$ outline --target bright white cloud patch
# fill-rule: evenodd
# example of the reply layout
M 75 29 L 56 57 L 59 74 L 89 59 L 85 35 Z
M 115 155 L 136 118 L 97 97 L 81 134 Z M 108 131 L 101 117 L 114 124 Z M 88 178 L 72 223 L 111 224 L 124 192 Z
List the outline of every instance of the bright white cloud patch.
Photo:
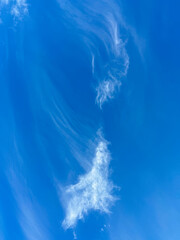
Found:
M 70 186 L 66 189 L 65 194 L 67 199 L 66 212 L 66 216 L 63 222 L 63 228 L 67 229 L 75 226 L 78 220 L 83 218 L 83 216 L 87 214 L 89 210 L 99 210 L 97 211 L 108 213 L 111 205 L 115 199 L 112 195 L 113 185 L 109 180 L 108 171 L 110 159 L 110 154 L 107 147 L 108 143 L 101 137 L 98 143 L 90 172 L 80 177 L 78 183 Z
M 28 6 L 26 2 L 26 0 L 16 0 L 16 3 L 12 6 L 11 13 L 13 15 L 16 17 L 20 17 L 28 13 Z
M 5 10 L 8 12 L 10 12 L 12 16 L 13 16 L 20 19 L 26 14 L 28 13 L 28 5 L 26 0 L 0 0 L 0 12 L 1 12 Z

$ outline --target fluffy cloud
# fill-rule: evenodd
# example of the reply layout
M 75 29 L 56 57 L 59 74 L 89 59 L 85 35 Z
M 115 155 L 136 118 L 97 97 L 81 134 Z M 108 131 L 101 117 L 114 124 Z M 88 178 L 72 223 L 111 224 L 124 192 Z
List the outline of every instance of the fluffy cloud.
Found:
M 69 186 L 65 191 L 65 197 L 67 201 L 66 210 L 66 216 L 62 224 L 65 229 L 71 228 L 75 226 L 78 220 L 83 218 L 90 210 L 99 210 L 97 211 L 108 213 L 111 206 L 115 199 L 112 195 L 113 185 L 109 180 L 108 171 L 109 170 L 110 154 L 107 147 L 108 143 L 101 137 L 98 143 L 93 161 L 91 170 L 87 174 L 80 176 L 78 183 L 74 185 Z

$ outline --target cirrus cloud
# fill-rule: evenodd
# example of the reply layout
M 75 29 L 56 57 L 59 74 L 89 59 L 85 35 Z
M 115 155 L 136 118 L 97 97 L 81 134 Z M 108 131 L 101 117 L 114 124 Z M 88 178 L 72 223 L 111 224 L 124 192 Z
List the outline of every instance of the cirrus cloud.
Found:
M 112 183 L 109 179 L 109 163 L 111 158 L 108 149 L 108 142 L 101 137 L 96 148 L 91 170 L 87 173 L 79 177 L 79 181 L 75 185 L 71 185 L 66 188 L 64 193 L 65 197 L 67 203 L 65 207 L 66 212 L 66 216 L 62 224 L 65 229 L 72 228 L 76 225 L 77 221 L 83 218 L 90 210 L 94 210 L 106 213 L 110 213 L 110 207 L 115 200 L 115 197 L 111 194 L 114 187 Z

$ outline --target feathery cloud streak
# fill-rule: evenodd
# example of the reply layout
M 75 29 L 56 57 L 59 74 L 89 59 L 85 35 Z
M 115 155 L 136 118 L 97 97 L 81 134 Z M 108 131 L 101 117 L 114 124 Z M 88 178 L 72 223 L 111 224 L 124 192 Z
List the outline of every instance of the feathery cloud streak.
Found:
M 11 186 L 12 192 L 17 203 L 17 207 L 18 219 L 20 225 L 23 231 L 26 238 L 26 239 L 31 240 L 37 239 L 40 240 L 50 239 L 48 234 L 47 231 L 43 225 L 43 216 L 38 216 L 38 211 L 37 205 L 33 199 L 33 197 L 31 193 L 28 189 L 24 182 L 24 179 L 18 177 L 17 174 L 17 170 L 16 173 L 11 169 L 7 175 L 10 186 Z
M 114 0 L 110 2 L 105 0 L 98 1 L 75 1 L 77 2 L 62 0 L 58 0 L 60 6 L 63 11 L 64 18 L 70 24 L 75 24 L 82 39 L 87 47 L 90 56 L 92 56 L 92 70 L 93 76 L 97 81 L 96 86 L 97 84 L 96 91 L 97 93 L 96 102 L 99 106 L 101 108 L 104 103 L 113 98 L 115 93 L 119 88 L 121 84 L 121 79 L 127 75 L 129 64 L 129 57 L 125 48 L 126 42 L 122 37 L 121 32 L 122 31 L 126 30 L 126 26 L 123 21 L 121 16 L 119 7 Z

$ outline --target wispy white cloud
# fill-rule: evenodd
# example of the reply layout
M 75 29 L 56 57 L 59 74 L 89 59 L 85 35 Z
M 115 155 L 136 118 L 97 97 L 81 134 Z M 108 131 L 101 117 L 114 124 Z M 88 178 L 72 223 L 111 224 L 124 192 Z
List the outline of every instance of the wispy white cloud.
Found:
M 14 15 L 14 16 L 19 18 L 28 13 L 28 5 L 26 1 L 27 0 L 16 0 L 15 5 L 14 3 L 11 9 L 11 14 Z
M 89 169 L 89 162 L 86 157 L 86 155 L 93 155 L 94 145 L 91 139 L 93 139 L 95 134 L 94 133 L 96 128 L 94 122 L 86 117 L 80 116 L 69 107 L 62 97 L 60 93 L 53 85 L 50 78 L 43 71 L 41 74 L 42 78 L 37 81 L 35 80 L 34 84 L 37 86 L 32 90 L 33 94 L 32 95 L 34 100 L 36 97 L 36 102 L 38 102 L 40 108 L 45 117 L 47 117 L 49 122 L 53 123 L 53 128 L 55 129 L 58 136 L 59 144 L 63 143 L 64 148 L 66 148 L 66 157 L 70 155 L 79 162 L 84 169 Z M 60 157 L 64 158 L 64 150 L 62 146 L 60 152 Z M 35 110 L 33 111 L 37 111 L 37 104 L 34 104 Z M 42 128 L 40 123 L 38 128 Z M 92 147 L 88 148 L 89 144 Z M 52 165 L 52 158 L 50 163 Z M 39 123 L 39 119 L 37 119 L 38 123 Z
M 0 3 L 0 13 L 5 10 L 10 13 L 10 14 L 16 18 L 20 19 L 25 15 L 28 13 L 28 5 L 26 0 L 1 0 Z
M 121 82 L 117 81 L 109 80 L 105 80 L 101 82 L 100 82 L 99 86 L 97 88 L 97 92 L 96 101 L 100 107 L 101 109 L 102 107 L 102 106 L 107 100 L 108 102 L 108 100 L 113 98 L 116 90 L 118 90 L 121 85 Z
M 115 94 L 119 89 L 122 83 L 121 81 L 123 77 L 125 77 L 127 74 L 129 66 L 129 57 L 126 50 L 125 45 L 126 43 L 120 38 L 119 34 L 119 30 L 117 21 L 115 20 L 113 16 L 108 16 L 107 19 L 109 31 L 111 38 L 111 51 L 110 55 L 109 60 L 106 67 L 105 66 L 105 71 L 104 80 L 99 81 L 99 85 L 96 89 L 97 94 L 96 99 L 96 103 L 100 106 L 98 107 L 102 108 L 103 104 L 109 100 L 114 98 Z
M 41 102 L 41 109 L 47 112 L 48 115 L 58 133 L 62 136 L 63 142 L 67 143 L 67 144 L 72 156 L 80 162 L 81 166 L 83 166 L 86 172 L 86 174 L 80 177 L 77 184 L 64 188 L 61 185 L 61 200 L 65 206 L 66 216 L 63 222 L 63 227 L 66 229 L 75 226 L 78 220 L 82 218 L 89 210 L 98 210 L 102 212 L 109 212 L 110 205 L 112 204 L 115 199 L 112 195 L 113 185 L 108 177 L 108 170 L 110 159 L 110 154 L 108 150 L 108 142 L 101 136 L 102 134 L 98 133 L 98 137 L 94 140 L 94 132 L 95 128 L 91 126 L 90 121 L 86 122 L 85 119 L 79 118 L 64 102 L 58 94 L 57 91 L 51 83 L 46 75 L 46 84 L 40 87 L 40 80 L 35 84 L 38 84 L 37 93 L 32 95 L 39 97 L 37 102 Z M 60 183 L 57 187 L 59 192 Z M 56 182 L 58 181 L 55 175 Z M 82 147 L 83 151 L 81 152 Z
M 72 1 L 58 0 L 61 8 L 67 20 L 69 25 L 74 24 L 77 28 L 81 38 L 86 45 L 92 60 L 91 64 L 92 68 L 92 73 L 94 78 L 97 82 L 96 93 L 97 93 L 96 102 L 101 109 L 104 103 L 113 98 L 120 85 L 122 80 L 127 74 L 129 66 L 129 57 L 126 50 L 126 38 L 124 33 L 127 32 L 127 26 L 124 21 L 119 8 L 118 4 L 114 1 L 110 2 L 106 0 L 99 1 L 95 3 L 87 1 L 84 1 L 81 3 L 78 2 L 78 6 Z M 122 30 L 123 34 L 120 34 Z M 99 49 L 104 49 L 103 51 Z
M 16 201 L 17 205 L 17 218 L 27 240 L 43 240 L 50 239 L 50 237 L 47 231 L 47 230 L 43 224 L 44 220 L 44 216 L 40 215 L 38 215 L 38 206 L 34 200 L 34 198 L 31 193 L 28 189 L 25 183 L 24 179 L 18 177 L 14 170 L 11 169 L 7 174 L 8 180 L 12 190 L 12 192 Z
M 75 185 L 71 185 L 65 189 L 65 197 L 67 205 L 66 206 L 66 216 L 62 224 L 65 229 L 72 228 L 76 225 L 77 221 L 81 219 L 91 210 L 97 210 L 101 212 L 109 213 L 110 211 L 109 209 L 115 199 L 112 194 L 113 186 L 112 182 L 109 179 L 109 170 L 110 154 L 108 150 L 108 142 L 100 136 L 97 147 L 96 148 L 91 170 L 86 174 L 79 177 L 79 181 Z

